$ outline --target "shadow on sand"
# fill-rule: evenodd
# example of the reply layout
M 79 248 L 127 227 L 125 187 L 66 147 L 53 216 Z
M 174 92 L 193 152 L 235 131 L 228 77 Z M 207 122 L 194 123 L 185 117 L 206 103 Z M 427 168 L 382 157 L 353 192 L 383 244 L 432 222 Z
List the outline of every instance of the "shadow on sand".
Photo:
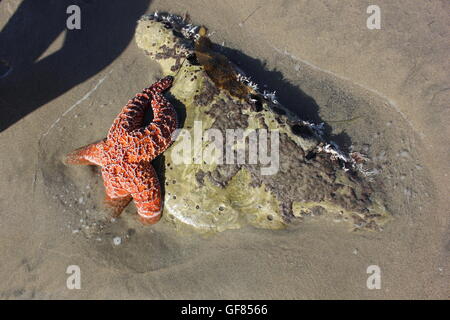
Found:
M 4 72 L 0 80 L 0 106 L 3 114 L 0 118 L 0 132 L 4 130 L 28 114 L 93 76 L 113 62 L 125 49 L 133 38 L 137 19 L 149 8 L 150 0 L 135 0 L 131 1 L 115 0 L 104 1 L 82 0 L 24 0 L 10 19 L 0 33 L 0 71 Z M 81 8 L 81 30 L 66 30 L 66 20 L 71 15 L 66 13 L 67 7 L 74 4 Z M 62 48 L 40 59 L 49 47 L 63 32 L 66 32 Z

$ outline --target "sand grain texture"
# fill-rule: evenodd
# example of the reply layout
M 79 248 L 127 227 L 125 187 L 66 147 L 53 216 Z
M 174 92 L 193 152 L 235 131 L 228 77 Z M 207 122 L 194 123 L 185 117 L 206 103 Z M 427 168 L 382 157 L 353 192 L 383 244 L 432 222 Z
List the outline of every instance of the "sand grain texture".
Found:
M 378 1 L 382 11 L 382 30 L 367 30 L 366 25 L 368 3 L 357 1 L 251 1 L 153 1 L 147 11 L 163 10 L 181 14 L 189 12 L 193 22 L 208 26 L 213 41 L 228 48 L 227 55 L 257 81 L 277 91 L 281 102 L 307 120 L 327 122 L 332 133 L 358 151 L 364 151 L 379 167 L 383 190 L 394 218 L 381 233 L 350 234 L 345 227 L 310 220 L 298 228 L 281 231 L 259 230 L 249 227 L 206 237 L 176 231 L 169 224 L 159 223 L 151 227 L 140 226 L 133 218 L 134 209 L 131 205 L 115 223 L 103 223 L 100 204 L 104 192 L 98 171 L 83 167 L 66 167 L 61 162 L 62 156 L 72 149 L 103 138 L 121 107 L 137 92 L 161 76 L 158 65 L 151 63 L 131 38 L 125 50 L 111 63 L 89 78 L 31 112 L 1 132 L 0 191 L 0 297 L 9 299 L 84 298 L 148 298 L 274 298 L 278 299 L 357 298 L 448 298 L 450 242 L 449 233 L 449 152 L 448 141 L 450 118 L 448 106 L 450 87 L 448 54 L 450 25 L 448 2 Z M 82 290 L 67 290 L 65 268 L 73 264 L 81 267 Z M 382 289 L 368 291 L 366 270 L 369 265 L 379 265 L 382 272 Z M 0 3 L 0 28 L 4 27 L 20 1 L 6 0 Z M 16 101 L 0 96 L 1 107 L 20 108 L 20 96 Z M 53 89 L 43 76 L 41 88 Z M 121 237 L 120 246 L 113 243 L 115 237 Z M 357 118 L 349 122 L 332 121 Z

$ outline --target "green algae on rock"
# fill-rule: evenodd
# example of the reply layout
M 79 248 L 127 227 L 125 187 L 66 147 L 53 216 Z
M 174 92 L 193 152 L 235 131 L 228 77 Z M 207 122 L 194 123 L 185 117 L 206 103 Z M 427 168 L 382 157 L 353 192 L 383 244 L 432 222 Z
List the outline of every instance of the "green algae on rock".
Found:
M 281 229 L 311 216 L 347 223 L 352 230 L 381 230 L 383 225 L 390 217 L 380 200 L 376 199 L 373 188 L 361 168 L 361 155 L 345 155 L 334 145 L 325 142 L 321 135 L 320 126 L 299 119 L 276 101 L 274 94 L 260 93 L 257 88 L 240 70 L 223 68 L 225 56 L 209 51 L 211 46 L 198 45 L 202 42 L 209 43 L 201 28 L 186 23 L 179 17 L 168 14 L 154 14 L 142 18 L 138 23 L 136 31 L 136 44 L 153 60 L 160 64 L 163 74 L 176 76 L 170 94 L 183 105 L 185 117 L 182 122 L 182 129 L 173 145 L 165 152 L 165 194 L 163 219 L 170 221 L 177 226 L 189 226 L 199 232 L 213 232 L 239 228 L 248 224 L 258 228 Z M 270 175 L 268 162 L 250 161 L 251 156 L 262 157 L 261 140 L 264 133 L 266 139 L 279 141 L 279 150 L 270 150 L 278 167 Z M 241 88 L 238 95 L 226 85 L 218 85 L 211 73 L 234 77 L 246 87 L 247 95 L 242 94 Z M 220 144 L 221 137 L 225 137 L 229 146 L 229 128 L 238 133 L 231 141 L 233 161 L 218 161 L 227 151 Z M 248 142 L 256 137 L 260 139 L 258 149 Z M 243 161 L 234 161 L 234 151 L 243 155 Z M 210 152 L 215 144 L 219 157 L 212 157 Z M 196 54 L 203 56 L 197 60 Z

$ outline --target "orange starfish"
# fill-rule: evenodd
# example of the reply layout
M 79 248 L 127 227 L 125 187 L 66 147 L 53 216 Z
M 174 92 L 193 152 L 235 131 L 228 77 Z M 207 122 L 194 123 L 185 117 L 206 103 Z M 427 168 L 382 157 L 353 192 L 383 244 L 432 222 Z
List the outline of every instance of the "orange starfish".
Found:
M 175 109 L 164 97 L 162 93 L 172 86 L 173 77 L 167 76 L 139 93 L 131 100 L 127 104 L 116 118 L 108 133 L 107 138 L 99 142 L 88 145 L 72 152 L 66 156 L 66 163 L 71 164 L 94 165 L 100 165 L 106 191 L 105 203 L 113 209 L 113 216 L 118 217 L 133 198 L 138 211 L 139 219 L 143 224 L 152 224 L 157 222 L 160 218 L 162 207 L 161 190 L 157 175 L 151 163 L 154 158 L 166 150 L 172 142 L 172 133 L 177 129 L 177 122 Z M 143 126 L 145 112 L 151 104 L 153 111 L 153 121 L 147 126 Z

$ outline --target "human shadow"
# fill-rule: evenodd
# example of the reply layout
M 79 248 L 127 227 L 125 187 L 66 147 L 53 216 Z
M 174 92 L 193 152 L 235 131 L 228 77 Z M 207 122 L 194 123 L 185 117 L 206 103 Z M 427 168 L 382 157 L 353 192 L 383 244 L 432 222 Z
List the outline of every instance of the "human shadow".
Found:
M 317 124 L 324 123 L 324 132 L 326 140 L 336 142 L 342 150 L 348 152 L 351 145 L 351 139 L 349 135 L 344 132 L 337 134 L 332 134 L 332 127 L 319 116 L 319 106 L 313 98 L 305 93 L 297 86 L 287 80 L 280 71 L 274 70 L 267 70 L 265 63 L 258 59 L 253 58 L 238 50 L 214 44 L 213 48 L 215 51 L 220 52 L 229 58 L 232 62 L 245 71 L 247 76 L 251 76 L 251 80 L 259 84 L 263 84 L 267 86 L 266 91 L 276 91 L 277 98 L 283 106 L 295 114 L 301 119 L 312 122 Z M 266 88 L 260 88 L 262 91 Z
M 14 14 L 9 20 L 0 33 L 0 59 L 2 65 L 4 76 L 0 78 L 0 105 L 3 115 L 0 119 L 0 132 L 6 129 L 23 117 L 98 73 L 114 61 L 125 49 L 133 38 L 137 20 L 148 8 L 151 0 L 136 0 L 132 1 L 114 0 L 104 1 L 82 0 L 23 0 Z M 65 12 L 70 5 L 79 5 L 81 12 L 81 29 L 68 30 L 66 26 L 67 18 L 71 15 Z M 40 59 L 49 47 L 65 31 L 65 36 L 62 48 Z

